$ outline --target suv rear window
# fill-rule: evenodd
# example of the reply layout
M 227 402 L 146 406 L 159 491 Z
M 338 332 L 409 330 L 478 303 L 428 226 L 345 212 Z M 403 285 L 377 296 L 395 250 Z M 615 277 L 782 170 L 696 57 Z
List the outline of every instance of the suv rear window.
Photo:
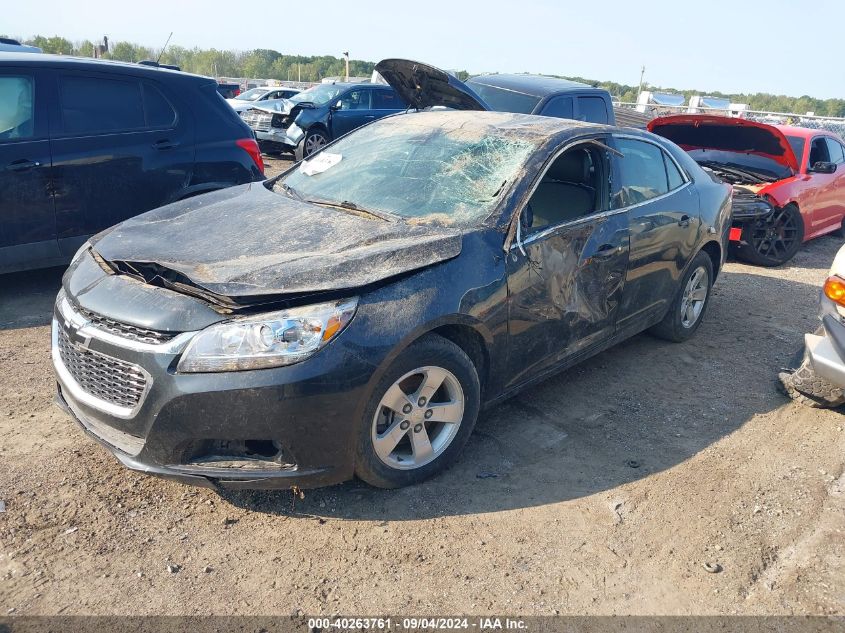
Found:
M 73 134 L 102 133 L 140 129 L 146 127 L 140 82 L 133 80 L 126 80 L 71 76 L 63 76 L 60 80 L 60 105 L 64 132 Z
M 176 114 L 170 103 L 157 87 L 144 83 L 144 107 L 147 127 L 153 128 L 170 127 L 175 122 Z

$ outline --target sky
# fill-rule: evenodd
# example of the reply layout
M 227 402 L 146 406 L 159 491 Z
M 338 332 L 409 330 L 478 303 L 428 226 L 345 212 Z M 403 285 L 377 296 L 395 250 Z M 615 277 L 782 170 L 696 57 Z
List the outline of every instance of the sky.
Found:
M 326 0 L 299 4 L 294 0 L 202 0 L 134 0 L 40 0 L 4 3 L 0 31 L 12 36 L 60 35 L 72 40 L 109 38 L 160 48 L 173 30 L 172 44 L 188 47 L 246 50 L 266 47 L 287 54 L 340 56 L 347 49 L 353 59 L 376 61 L 388 57 L 403 57 L 473 74 L 483 72 L 526 72 L 574 76 L 638 85 L 641 66 L 646 66 L 645 81 L 655 86 L 733 93 L 763 92 L 821 98 L 845 98 L 845 67 L 837 53 L 845 20 L 845 1 L 819 0 L 801 3 L 784 0 L 745 0 L 741 2 L 674 0 L 572 2 L 545 0 L 429 0 L 417 3 L 380 0 Z

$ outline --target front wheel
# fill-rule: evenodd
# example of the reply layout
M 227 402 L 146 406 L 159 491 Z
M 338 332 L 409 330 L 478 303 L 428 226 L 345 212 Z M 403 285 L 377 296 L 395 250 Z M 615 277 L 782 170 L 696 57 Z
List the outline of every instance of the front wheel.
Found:
M 797 206 L 789 204 L 781 208 L 777 208 L 769 217 L 752 222 L 743 227 L 742 239 L 747 243 L 737 249 L 738 257 L 752 264 L 768 267 L 778 266 L 787 262 L 797 253 L 803 241 L 804 231 L 803 219 Z
M 700 251 L 692 261 L 682 279 L 676 295 L 666 314 L 661 322 L 651 328 L 650 332 L 657 337 L 674 342 L 682 342 L 692 337 L 700 325 L 708 304 L 714 276 L 712 262 L 708 254 Z
M 326 131 L 320 128 L 308 129 L 304 138 L 295 149 L 295 157 L 297 161 L 310 157 L 313 154 L 320 150 L 328 144 L 330 140 Z
M 477 419 L 480 402 L 480 384 L 475 366 L 463 350 L 452 342 L 436 335 L 428 335 L 410 346 L 400 354 L 376 386 L 364 414 L 357 438 L 355 472 L 358 477 L 371 485 L 382 488 L 396 488 L 418 483 L 440 471 L 454 460 L 467 442 Z

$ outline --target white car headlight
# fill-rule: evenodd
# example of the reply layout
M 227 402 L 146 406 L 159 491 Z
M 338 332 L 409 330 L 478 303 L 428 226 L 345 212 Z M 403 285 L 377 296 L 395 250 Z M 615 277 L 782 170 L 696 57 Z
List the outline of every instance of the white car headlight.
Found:
M 357 307 L 358 298 L 353 298 L 345 301 L 317 304 L 249 317 L 230 320 L 215 324 L 198 333 L 190 342 L 178 364 L 178 372 L 213 372 L 247 370 L 283 366 L 299 362 L 311 356 L 337 336 L 351 320 Z

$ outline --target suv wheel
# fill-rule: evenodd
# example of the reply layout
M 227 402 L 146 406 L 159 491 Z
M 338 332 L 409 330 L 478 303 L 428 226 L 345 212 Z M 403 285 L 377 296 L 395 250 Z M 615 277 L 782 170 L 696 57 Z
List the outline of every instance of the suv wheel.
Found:
M 307 158 L 324 147 L 330 142 L 327 134 L 322 128 L 316 128 L 308 131 L 300 144 L 296 147 L 296 157 L 297 161 Z
M 456 458 L 468 440 L 477 419 L 480 401 L 479 379 L 473 363 L 459 346 L 439 336 L 429 335 L 414 343 L 400 354 L 379 382 L 366 408 L 358 436 L 356 451 L 356 475 L 369 484 L 383 488 L 396 488 L 421 482 L 444 468 Z

